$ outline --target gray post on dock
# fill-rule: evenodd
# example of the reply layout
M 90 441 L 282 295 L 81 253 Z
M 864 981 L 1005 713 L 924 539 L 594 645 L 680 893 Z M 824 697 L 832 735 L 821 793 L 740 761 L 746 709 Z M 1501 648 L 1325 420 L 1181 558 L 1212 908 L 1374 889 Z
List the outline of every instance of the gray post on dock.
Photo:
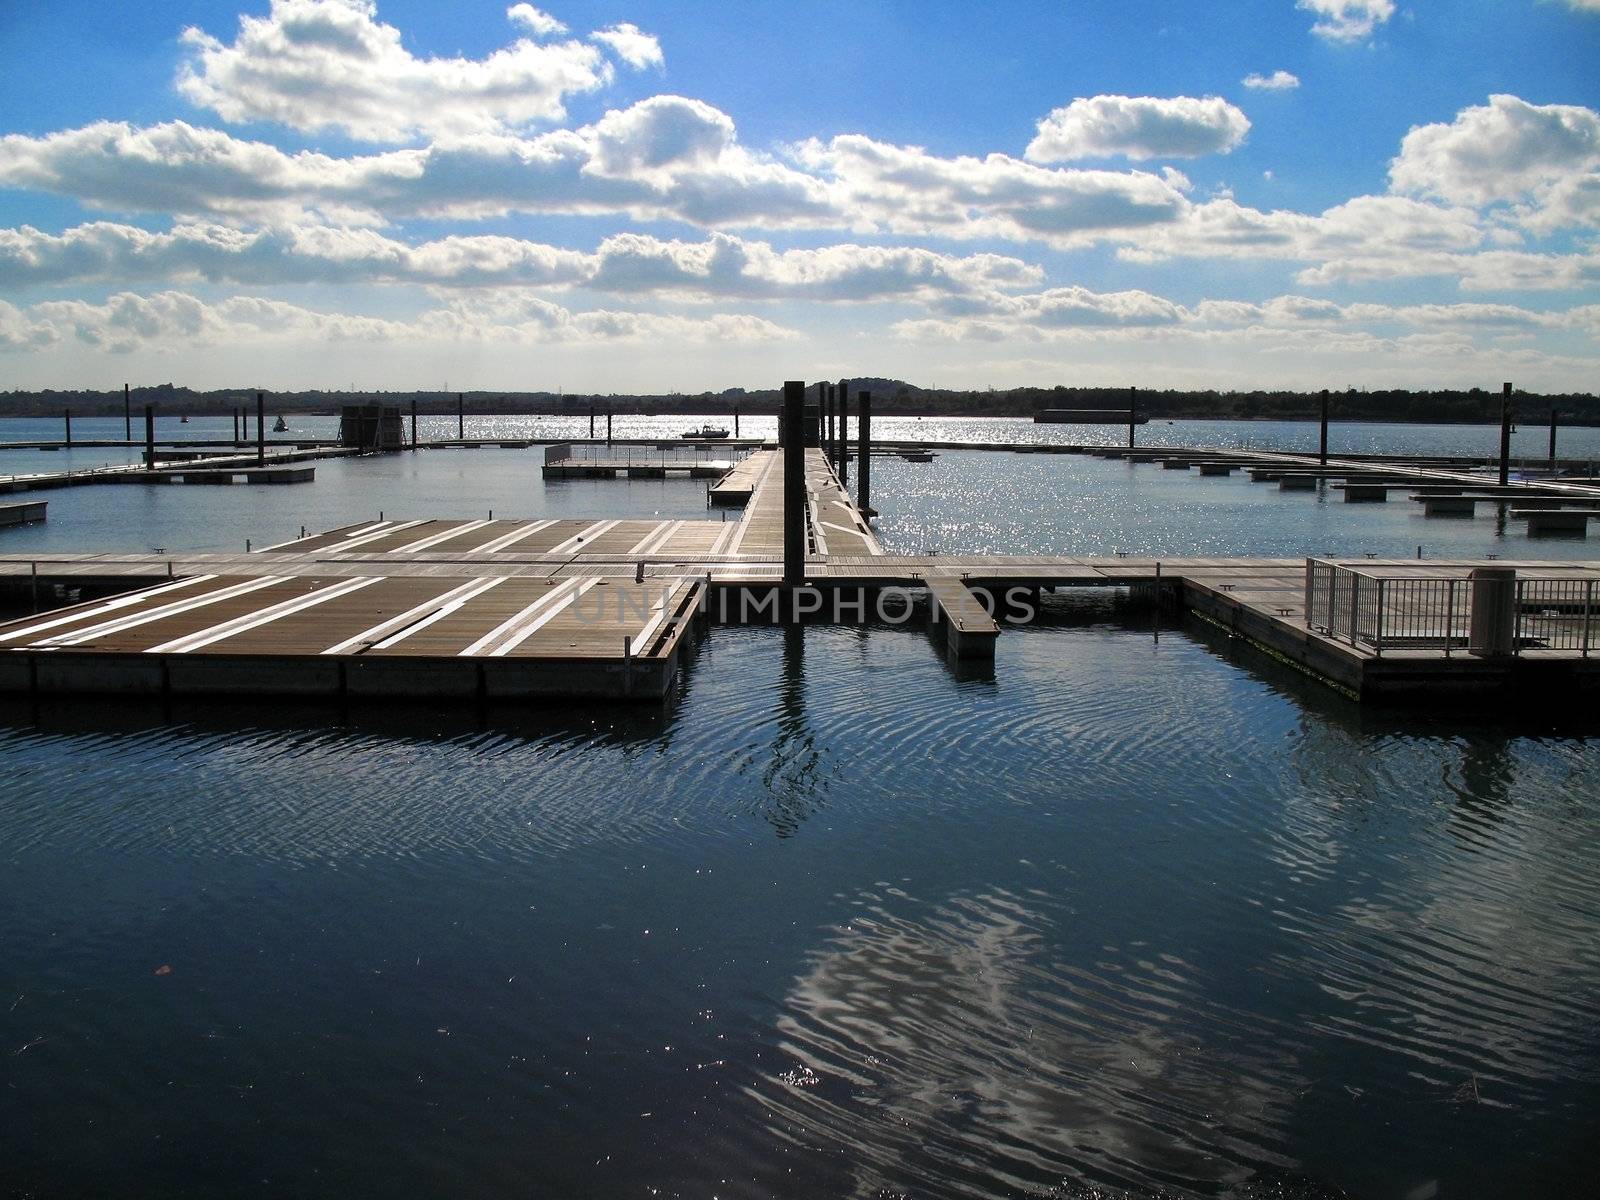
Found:
M 1550 415 L 1548 453 L 1548 466 L 1549 470 L 1553 475 L 1556 469 L 1557 449 L 1558 409 L 1552 408 Z M 69 443 L 70 441 L 70 413 L 69 415 Z
M 595 423 L 596 411 L 594 405 L 589 405 L 589 431 L 588 435 L 590 440 L 593 441 L 595 436 Z
M 1322 465 L 1326 466 L 1328 457 L 1329 390 L 1324 388 L 1321 392 L 1320 405 L 1319 458 Z
M 1479 657 L 1505 657 L 1514 653 L 1517 621 L 1516 589 L 1516 569 L 1503 567 L 1481 568 L 1470 571 L 1471 605 L 1468 654 Z
M 464 442 L 464 400 L 462 395 L 458 393 L 458 441 Z
M 1129 448 L 1133 448 L 1135 444 L 1136 410 L 1136 401 L 1137 391 L 1136 387 L 1130 387 L 1128 403 L 1128 439 L 1127 444 Z
M 613 409 L 609 404 L 606 413 L 606 442 L 608 446 L 612 443 L 612 427 Z
M 264 393 L 258 392 L 256 397 L 257 409 L 257 451 L 258 467 L 265 467 L 265 435 L 264 412 Z
M 124 387 L 125 415 L 125 440 L 131 443 L 131 409 L 130 386 L 125 382 Z
M 733 435 L 736 440 L 740 437 L 740 412 L 739 407 L 736 403 L 733 407 Z
M 1509 481 L 1509 468 L 1512 415 L 1512 383 L 1506 381 L 1503 385 L 1500 446 L 1499 483 L 1502 487 L 1507 486 Z
M 858 393 L 858 507 L 865 518 L 874 514 L 870 504 L 870 469 L 871 437 L 870 432 L 871 396 L 869 391 L 863 390 Z
M 239 433 L 239 409 L 235 406 L 230 406 L 233 426 L 233 442 L 236 449 L 240 440 Z
M 417 448 L 417 401 L 413 398 L 410 405 L 411 448 L 414 452 Z
M 842 486 L 848 482 L 848 465 L 849 452 L 847 415 L 848 411 L 848 382 L 842 379 L 838 384 L 839 411 L 838 448 L 838 475 Z
M 145 430 L 145 470 L 154 470 L 155 460 L 154 406 L 147 404 L 144 408 Z
M 71 413 L 70 409 L 66 409 L 64 417 L 65 423 L 65 445 L 70 448 L 72 444 Z M 1553 457 L 1553 449 L 1554 427 L 1552 422 L 1552 459 Z
M 803 381 L 786 381 L 784 385 L 781 435 L 784 448 L 783 486 L 783 580 L 788 585 L 803 585 L 805 574 L 806 530 L 805 443 L 804 422 L 807 387 Z

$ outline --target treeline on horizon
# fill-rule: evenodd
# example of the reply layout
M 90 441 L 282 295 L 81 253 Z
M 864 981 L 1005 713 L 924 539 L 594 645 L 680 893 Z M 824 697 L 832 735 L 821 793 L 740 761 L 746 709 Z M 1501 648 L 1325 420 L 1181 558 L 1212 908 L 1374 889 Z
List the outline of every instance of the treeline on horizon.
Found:
M 469 414 L 584 415 L 592 407 L 600 414 L 725 414 L 774 414 L 780 401 L 780 390 L 732 388 L 717 392 L 636 395 L 501 391 L 264 391 L 271 412 L 337 413 L 343 405 L 371 403 L 397 405 L 406 413 L 414 402 L 420 415 L 455 414 L 458 404 Z M 852 393 L 865 389 L 872 393 L 874 412 L 884 415 L 1030 417 L 1042 409 L 1105 409 L 1120 416 L 1128 411 L 1128 387 L 1033 387 L 998 390 L 926 389 L 897 380 L 866 378 L 850 381 Z M 1501 410 L 1500 391 L 1477 388 L 1468 390 L 1330 389 L 1330 419 L 1417 422 L 1498 422 Z M 1138 414 L 1153 419 L 1315 419 L 1320 411 L 1320 392 L 1140 389 L 1136 398 Z M 0 395 L 0 416 L 121 415 L 125 404 L 122 390 L 15 390 Z M 136 415 L 149 403 L 162 415 L 226 415 L 240 407 L 254 411 L 257 388 L 232 388 L 200 392 L 168 383 L 130 388 L 129 398 Z M 1556 410 L 1563 424 L 1600 424 L 1600 397 L 1587 393 L 1540 394 L 1514 391 L 1514 414 L 1523 421 L 1543 420 Z

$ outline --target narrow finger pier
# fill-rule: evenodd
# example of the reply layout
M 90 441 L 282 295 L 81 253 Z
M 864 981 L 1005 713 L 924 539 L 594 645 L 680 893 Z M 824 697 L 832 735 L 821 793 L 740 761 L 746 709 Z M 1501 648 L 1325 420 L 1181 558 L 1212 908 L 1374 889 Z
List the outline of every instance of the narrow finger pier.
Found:
M 219 694 L 516 698 L 547 696 L 664 696 L 697 629 L 703 582 L 681 576 L 618 578 L 554 568 L 547 574 L 391 575 L 370 566 L 350 574 L 199 574 L 131 594 L 57 610 L 0 627 L 0 690 L 45 693 L 108 692 L 165 695 Z

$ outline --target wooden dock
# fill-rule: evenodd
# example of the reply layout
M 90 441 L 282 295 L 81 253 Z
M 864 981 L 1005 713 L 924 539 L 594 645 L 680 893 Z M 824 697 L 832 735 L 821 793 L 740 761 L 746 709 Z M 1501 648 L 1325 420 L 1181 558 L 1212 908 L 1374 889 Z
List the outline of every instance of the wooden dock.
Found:
M 783 586 L 782 451 L 764 450 L 737 465 L 729 490 L 749 489 L 739 520 L 378 519 L 308 536 L 249 554 L 0 556 L 0 588 L 38 601 L 41 586 L 119 593 L 0 625 L 0 690 L 415 696 L 665 696 L 698 627 L 711 620 L 884 620 L 874 601 L 898 591 L 941 624 L 951 657 L 991 657 L 1015 605 L 1036 609 L 1039 593 L 1068 587 L 1139 590 L 1358 697 L 1474 691 L 1600 687 L 1600 562 L 1364 560 L 1320 565 L 1305 559 L 887 555 L 820 450 L 805 451 L 805 584 Z M 1515 628 L 1506 653 L 1474 653 L 1473 573 L 1485 567 L 1516 572 Z
M 41 501 L 0 504 L 0 527 L 5 527 L 45 521 L 47 517 L 47 502 Z

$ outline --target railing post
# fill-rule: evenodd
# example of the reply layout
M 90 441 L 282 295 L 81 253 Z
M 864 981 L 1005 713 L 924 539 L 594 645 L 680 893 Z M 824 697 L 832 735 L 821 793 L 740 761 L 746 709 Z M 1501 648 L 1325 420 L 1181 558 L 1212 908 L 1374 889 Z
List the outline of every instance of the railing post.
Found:
M 1385 607 L 1385 596 L 1387 580 L 1381 578 L 1377 579 L 1375 628 L 1374 634 L 1375 654 L 1381 656 L 1383 649 L 1383 638 Z
M 1314 560 L 1308 557 L 1306 561 L 1305 571 L 1304 602 L 1303 606 L 1308 632 L 1314 625 L 1313 601 L 1313 568 Z
M 1590 632 L 1593 613 L 1593 603 L 1594 579 L 1590 578 L 1585 581 L 1585 599 L 1581 640 L 1582 655 L 1585 659 L 1589 656 L 1591 640 Z
M 1453 576 L 1447 580 L 1447 609 L 1444 630 L 1444 653 L 1446 658 L 1451 657 L 1452 653 L 1457 580 Z

